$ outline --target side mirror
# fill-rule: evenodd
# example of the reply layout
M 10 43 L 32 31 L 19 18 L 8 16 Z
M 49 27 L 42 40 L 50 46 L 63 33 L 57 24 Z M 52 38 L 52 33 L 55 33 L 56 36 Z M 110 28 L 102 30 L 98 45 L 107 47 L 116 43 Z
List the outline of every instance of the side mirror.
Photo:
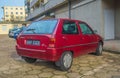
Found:
M 94 30 L 94 33 L 97 34 L 98 33 L 97 30 Z

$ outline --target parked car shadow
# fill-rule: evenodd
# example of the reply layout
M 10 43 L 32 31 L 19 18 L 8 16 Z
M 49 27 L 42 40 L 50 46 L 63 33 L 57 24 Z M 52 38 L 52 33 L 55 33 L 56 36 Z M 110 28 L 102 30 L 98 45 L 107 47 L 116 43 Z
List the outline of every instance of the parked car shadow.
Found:
M 37 60 L 36 62 L 31 64 L 31 65 L 38 66 L 43 66 L 47 68 L 55 69 L 56 70 L 61 70 L 54 64 L 56 63 L 48 61 L 42 60 Z M 26 62 L 18 55 L 16 55 L 18 54 L 14 52 L 11 54 L 11 58 L 14 59 L 15 62 L 17 62 L 25 64 L 30 64 Z

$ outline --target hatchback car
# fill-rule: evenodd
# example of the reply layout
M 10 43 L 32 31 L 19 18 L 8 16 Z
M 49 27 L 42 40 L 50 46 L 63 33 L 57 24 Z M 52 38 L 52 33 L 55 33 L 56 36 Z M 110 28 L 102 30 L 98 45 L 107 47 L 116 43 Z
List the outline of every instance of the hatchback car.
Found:
M 17 43 L 16 48 L 17 52 L 25 61 L 29 63 L 33 63 L 38 59 L 39 59 L 56 62 L 55 63 L 56 65 L 64 71 L 69 70 L 72 64 L 73 58 L 73 57 L 77 57 L 84 54 L 91 53 L 95 53 L 96 55 L 100 55 L 102 54 L 103 42 L 102 38 L 94 32 L 88 24 L 82 21 L 69 19 L 50 19 L 48 20 L 42 20 L 34 22 L 27 27 L 27 29 L 20 34 L 17 39 Z

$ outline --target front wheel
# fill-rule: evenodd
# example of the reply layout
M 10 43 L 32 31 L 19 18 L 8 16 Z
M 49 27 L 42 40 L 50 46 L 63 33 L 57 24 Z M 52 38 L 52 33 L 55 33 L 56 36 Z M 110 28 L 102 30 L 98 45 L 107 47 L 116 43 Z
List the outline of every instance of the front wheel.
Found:
M 32 63 L 36 62 L 37 59 L 26 57 L 21 57 L 28 63 Z
M 61 70 L 66 71 L 70 69 L 72 64 L 73 58 L 73 56 L 71 52 L 64 52 L 61 57 L 59 61 L 56 63 L 60 64 L 57 66 L 60 66 Z
M 100 41 L 96 50 L 96 55 L 98 55 L 98 56 L 102 55 L 103 46 L 101 42 Z

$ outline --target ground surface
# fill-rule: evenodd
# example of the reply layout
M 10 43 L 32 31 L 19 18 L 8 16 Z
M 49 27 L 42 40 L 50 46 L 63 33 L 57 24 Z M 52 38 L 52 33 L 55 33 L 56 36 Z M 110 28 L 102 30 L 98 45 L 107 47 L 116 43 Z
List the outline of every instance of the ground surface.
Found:
M 73 63 L 73 64 L 70 70 L 65 72 L 60 71 L 57 67 L 55 67 L 53 63 L 45 61 L 38 60 L 37 62 L 33 64 L 29 64 L 27 63 L 16 54 L 15 45 L 16 44 L 14 39 L 11 39 L 6 36 L 4 36 L 0 35 L 0 78 L 120 78 L 120 54 L 114 54 L 106 52 L 105 53 L 104 51 L 102 56 L 97 56 L 90 54 L 81 56 L 77 58 L 74 58 Z

